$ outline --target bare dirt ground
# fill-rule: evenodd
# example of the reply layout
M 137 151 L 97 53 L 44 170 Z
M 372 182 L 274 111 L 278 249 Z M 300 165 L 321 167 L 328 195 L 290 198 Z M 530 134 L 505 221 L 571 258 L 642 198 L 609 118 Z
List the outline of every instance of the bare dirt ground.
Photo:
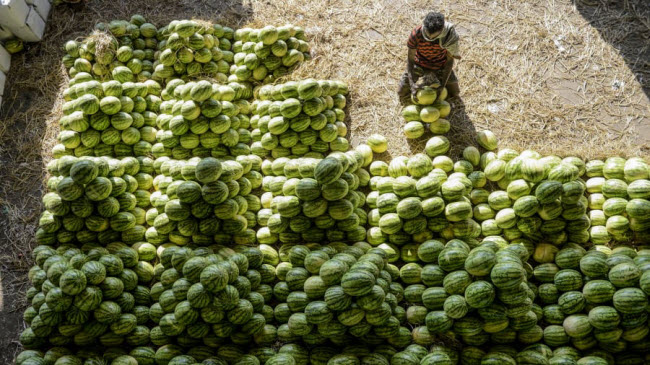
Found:
M 499 136 L 501 147 L 536 150 L 543 154 L 576 155 L 586 158 L 601 158 L 614 155 L 650 157 L 650 6 L 645 1 L 547 0 L 523 2 L 519 0 L 428 0 L 287 0 L 283 1 L 195 0 L 91 0 L 84 6 L 60 6 L 52 10 L 44 41 L 28 45 L 26 51 L 13 57 L 0 112 L 0 317 L 0 364 L 11 364 L 19 346 L 17 339 L 23 327 L 22 316 L 33 237 L 41 207 L 45 176 L 44 167 L 56 138 L 60 93 L 66 81 L 60 62 L 63 41 L 88 35 L 96 22 L 128 18 L 137 12 L 160 26 L 173 19 L 198 18 L 233 26 L 294 23 L 305 27 L 312 40 L 314 58 L 294 73 L 293 78 L 313 77 L 342 79 L 350 85 L 349 124 L 352 145 L 356 145 L 372 133 L 381 133 L 389 137 L 389 152 L 384 157 L 418 153 L 427 139 L 408 143 L 401 129 L 403 125 L 395 92 L 398 80 L 405 67 L 406 37 L 427 11 L 439 10 L 456 24 L 461 36 L 462 59 L 456 67 L 462 90 L 460 100 L 455 102 L 451 118 L 453 127 L 449 135 L 456 151 L 473 142 L 475 130 L 489 128 Z

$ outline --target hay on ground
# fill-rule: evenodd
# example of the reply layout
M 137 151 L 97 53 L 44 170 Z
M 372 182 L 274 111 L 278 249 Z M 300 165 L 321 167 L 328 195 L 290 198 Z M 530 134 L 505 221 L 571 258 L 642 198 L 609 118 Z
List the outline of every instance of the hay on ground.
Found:
M 110 32 L 97 29 L 95 29 L 92 33 L 86 40 L 94 43 L 96 57 L 100 59 L 106 54 L 113 53 L 116 51 L 114 46 L 117 44 L 117 40 L 115 38 Z

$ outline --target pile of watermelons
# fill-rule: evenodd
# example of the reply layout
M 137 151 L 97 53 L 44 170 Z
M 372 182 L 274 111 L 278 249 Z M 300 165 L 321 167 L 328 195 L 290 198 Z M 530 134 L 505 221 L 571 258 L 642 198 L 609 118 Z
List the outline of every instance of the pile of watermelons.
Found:
M 311 57 L 303 29 L 293 26 L 233 29 L 219 25 L 183 20 L 158 28 L 137 14 L 129 20 L 100 24 L 87 40 L 66 42 L 63 60 L 70 76 L 60 123 L 59 143 L 54 148 L 33 257 L 25 322 L 29 325 L 19 338 L 25 350 L 16 357 L 17 365 L 152 365 L 455 364 L 644 364 L 649 362 L 650 226 L 650 168 L 642 158 L 589 160 L 498 148 L 495 135 L 482 130 L 460 158 L 450 158 L 449 123 L 451 105 L 431 88 L 420 90 L 417 102 L 402 109 L 407 137 L 417 139 L 432 131 L 424 150 L 410 157 L 374 158 L 388 149 L 387 139 L 377 134 L 352 149 L 346 137 L 346 83 L 327 80 L 289 80 L 291 71 Z

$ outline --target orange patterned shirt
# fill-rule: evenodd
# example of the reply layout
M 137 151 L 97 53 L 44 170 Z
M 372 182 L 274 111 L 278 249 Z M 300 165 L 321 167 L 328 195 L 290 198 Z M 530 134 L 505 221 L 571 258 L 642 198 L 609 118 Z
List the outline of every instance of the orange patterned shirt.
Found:
M 414 28 L 409 37 L 407 44 L 408 48 L 416 50 L 415 57 L 415 63 L 419 66 L 429 69 L 438 70 L 443 68 L 447 61 L 447 50 L 441 46 L 439 38 L 433 41 L 427 41 L 422 34 L 422 25 L 415 28 Z

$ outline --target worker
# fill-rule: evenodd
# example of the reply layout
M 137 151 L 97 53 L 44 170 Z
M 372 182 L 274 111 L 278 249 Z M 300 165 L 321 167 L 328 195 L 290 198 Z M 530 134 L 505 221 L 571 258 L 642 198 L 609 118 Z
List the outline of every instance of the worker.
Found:
M 436 88 L 439 94 L 446 86 L 450 99 L 459 95 L 458 81 L 453 69 L 455 59 L 460 59 L 458 42 L 459 37 L 452 23 L 445 21 L 444 15 L 438 12 L 429 12 L 424 19 L 423 24 L 413 29 L 407 41 L 408 53 L 407 70 L 401 78 L 398 92 L 401 103 L 407 103 L 411 97 L 417 102 L 416 92 L 423 86 L 430 86 Z

